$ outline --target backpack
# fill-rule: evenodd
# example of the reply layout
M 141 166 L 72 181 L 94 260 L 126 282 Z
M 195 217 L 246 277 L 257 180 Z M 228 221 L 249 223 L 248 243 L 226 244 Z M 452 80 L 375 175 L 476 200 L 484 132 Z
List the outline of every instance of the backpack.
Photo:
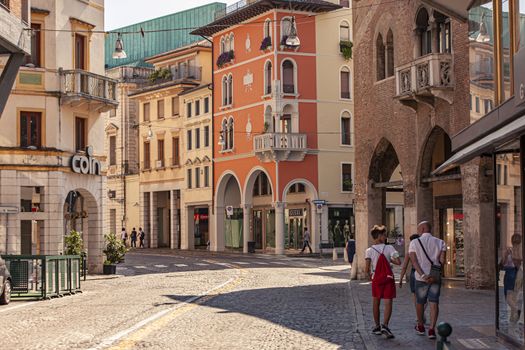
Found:
M 395 282 L 393 273 L 389 262 L 384 254 L 385 245 L 382 252 L 380 252 L 376 249 L 372 247 L 374 250 L 380 254 L 378 260 L 376 264 L 372 282 L 379 285 L 383 285 Z

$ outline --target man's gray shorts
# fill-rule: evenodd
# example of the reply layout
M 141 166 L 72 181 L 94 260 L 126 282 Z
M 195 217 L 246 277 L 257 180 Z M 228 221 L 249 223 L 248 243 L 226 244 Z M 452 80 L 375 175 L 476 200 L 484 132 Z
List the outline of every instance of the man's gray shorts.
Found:
M 416 281 L 416 290 L 415 292 L 417 304 L 425 304 L 429 302 L 438 304 L 440 295 L 441 283 L 435 284 L 429 284 L 425 282 Z

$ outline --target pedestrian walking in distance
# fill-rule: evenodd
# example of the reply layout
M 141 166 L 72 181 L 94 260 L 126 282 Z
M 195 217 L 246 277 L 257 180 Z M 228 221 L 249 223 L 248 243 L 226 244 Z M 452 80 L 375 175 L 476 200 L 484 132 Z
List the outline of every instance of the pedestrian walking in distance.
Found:
M 415 275 L 416 279 L 416 303 L 418 323 L 415 328 L 417 334 L 421 335 L 425 335 L 425 329 L 423 317 L 425 304 L 428 302 L 430 306 L 430 312 L 431 318 L 428 333 L 428 338 L 432 339 L 436 339 L 435 327 L 438 319 L 439 311 L 439 301 L 441 286 L 441 278 L 442 266 L 444 265 L 446 252 L 446 245 L 444 241 L 431 235 L 431 224 L 425 220 L 418 225 L 418 232 L 421 236 L 411 242 L 409 248 L 410 259 L 416 271 Z
M 303 246 L 301 252 L 302 254 L 305 250 L 307 246 L 309 249 L 310 254 L 312 254 L 312 249 L 310 245 L 311 236 L 309 231 L 307 227 L 304 228 L 303 242 Z
M 136 248 L 137 234 L 137 232 L 134 226 L 131 233 L 131 247 Z
M 123 226 L 121 233 L 121 239 L 124 244 L 124 246 L 127 246 L 127 241 L 128 235 L 125 228 Z
M 394 275 L 391 267 L 391 263 L 398 265 L 401 264 L 398 253 L 393 246 L 385 244 L 386 240 L 386 226 L 375 225 L 371 230 L 371 234 L 374 244 L 366 250 L 365 254 L 367 275 L 372 282 L 373 315 L 375 323 L 375 327 L 371 332 L 376 335 L 384 335 L 389 339 L 395 337 L 389 328 L 389 322 L 392 314 L 393 304 L 393 300 L 396 296 L 396 288 Z M 383 323 L 380 325 L 380 308 L 381 300 L 384 300 L 384 308 Z
M 143 227 L 139 227 L 139 232 L 140 248 L 144 248 L 144 245 L 145 233 L 142 228 Z

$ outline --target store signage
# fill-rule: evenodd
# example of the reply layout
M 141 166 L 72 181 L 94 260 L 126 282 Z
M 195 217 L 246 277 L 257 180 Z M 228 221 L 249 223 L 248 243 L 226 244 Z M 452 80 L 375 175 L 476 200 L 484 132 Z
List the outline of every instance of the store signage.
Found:
M 233 206 L 227 206 L 226 209 L 226 213 L 227 217 L 229 217 L 233 216 L 233 210 L 234 212 Z
M 86 148 L 85 154 L 80 154 L 74 155 L 71 159 L 71 167 L 72 171 L 79 174 L 90 175 L 101 175 L 101 163 L 97 159 L 93 157 L 93 149 L 91 145 Z
M 302 217 L 303 215 L 303 209 L 289 209 L 289 216 L 292 217 Z

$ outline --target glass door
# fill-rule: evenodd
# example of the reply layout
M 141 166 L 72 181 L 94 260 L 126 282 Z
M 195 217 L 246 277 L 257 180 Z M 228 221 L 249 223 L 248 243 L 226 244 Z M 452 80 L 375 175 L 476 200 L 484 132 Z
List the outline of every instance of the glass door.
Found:
M 255 248 L 258 249 L 262 249 L 263 245 L 263 211 L 261 210 L 254 210 L 252 211 L 253 215 L 252 220 L 253 237 L 255 242 Z

